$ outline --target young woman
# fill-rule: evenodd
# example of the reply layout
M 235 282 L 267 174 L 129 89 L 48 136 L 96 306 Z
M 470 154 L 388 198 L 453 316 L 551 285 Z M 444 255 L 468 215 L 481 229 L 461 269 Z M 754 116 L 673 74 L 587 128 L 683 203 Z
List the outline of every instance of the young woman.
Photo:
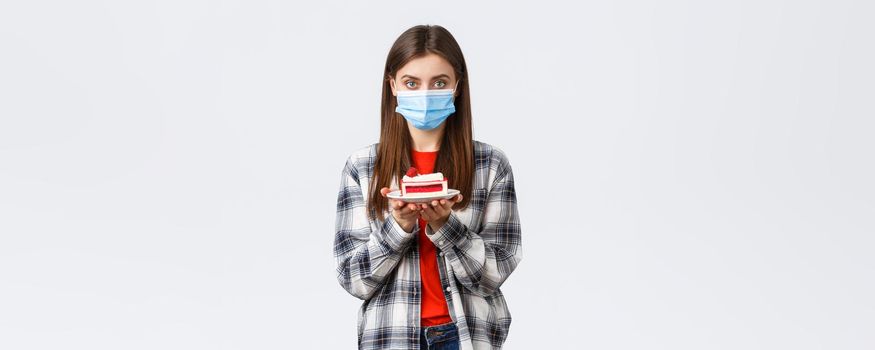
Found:
M 334 246 L 338 281 L 347 292 L 364 301 L 358 311 L 358 349 L 500 349 L 508 334 L 511 316 L 500 287 L 522 259 L 521 236 L 512 171 L 506 155 L 498 148 L 473 139 L 467 67 L 460 48 L 448 30 L 436 25 L 422 25 L 409 28 L 396 40 L 387 57 L 383 85 L 380 141 L 351 153 L 345 163 L 338 195 Z M 423 203 L 412 203 L 387 197 L 388 192 L 400 188 L 400 180 L 411 165 L 421 174 L 440 172 L 447 178 L 449 187 L 461 191 L 456 197 Z

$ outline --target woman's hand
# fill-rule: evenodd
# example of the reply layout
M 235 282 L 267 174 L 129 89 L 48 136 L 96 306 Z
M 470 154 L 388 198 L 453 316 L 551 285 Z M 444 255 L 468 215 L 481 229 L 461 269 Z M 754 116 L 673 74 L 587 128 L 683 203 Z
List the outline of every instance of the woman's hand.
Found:
M 447 221 L 449 216 L 452 211 L 452 206 L 456 203 L 461 202 L 463 197 L 461 193 L 450 199 L 433 200 L 429 203 L 420 203 L 420 215 L 431 227 L 433 231 L 437 231 Z
M 420 216 L 419 213 L 421 210 L 416 204 L 404 202 L 405 201 L 389 198 L 389 204 L 390 212 L 405 232 L 411 233 L 416 223 Z M 387 194 L 392 191 L 387 187 L 383 187 L 380 192 L 383 197 L 387 197 Z

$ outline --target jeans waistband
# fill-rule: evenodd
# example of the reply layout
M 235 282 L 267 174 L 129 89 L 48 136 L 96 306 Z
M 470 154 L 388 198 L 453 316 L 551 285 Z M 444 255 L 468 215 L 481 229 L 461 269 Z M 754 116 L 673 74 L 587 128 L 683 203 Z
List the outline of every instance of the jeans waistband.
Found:
M 436 341 L 443 339 L 447 339 L 455 337 L 458 337 L 458 330 L 456 326 L 452 321 L 448 323 L 431 326 L 426 326 L 422 327 L 422 332 L 425 337 L 429 339 L 433 339 Z

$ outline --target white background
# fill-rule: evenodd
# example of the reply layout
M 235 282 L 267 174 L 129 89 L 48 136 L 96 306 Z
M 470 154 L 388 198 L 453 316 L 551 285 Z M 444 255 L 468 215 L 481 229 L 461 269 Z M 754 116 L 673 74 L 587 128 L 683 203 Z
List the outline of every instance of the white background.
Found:
M 514 169 L 523 235 L 524 260 L 502 288 L 514 318 L 505 349 L 875 349 L 875 184 L 873 4 L 865 1 L 616 1 L 587 4 L 532 2 L 526 5 L 451 1 L 411 2 L 175 1 L 3 1 L 0 5 L 0 349 L 355 349 L 357 300 L 336 282 L 332 247 L 336 199 L 343 162 L 352 151 L 378 141 L 380 84 L 385 57 L 396 36 L 414 24 L 440 24 L 451 30 L 464 50 L 470 72 L 475 138 L 505 150 Z

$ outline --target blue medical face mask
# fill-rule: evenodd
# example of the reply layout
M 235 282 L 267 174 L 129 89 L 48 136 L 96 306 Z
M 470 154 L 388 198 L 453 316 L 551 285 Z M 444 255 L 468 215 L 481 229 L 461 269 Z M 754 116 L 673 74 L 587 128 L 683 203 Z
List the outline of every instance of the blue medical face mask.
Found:
M 423 130 L 430 130 L 437 127 L 452 114 L 455 112 L 454 95 L 456 88 L 452 89 L 401 91 L 396 88 L 397 106 L 395 111 L 403 115 L 407 121 L 417 128 Z M 456 81 L 457 88 L 459 81 Z

